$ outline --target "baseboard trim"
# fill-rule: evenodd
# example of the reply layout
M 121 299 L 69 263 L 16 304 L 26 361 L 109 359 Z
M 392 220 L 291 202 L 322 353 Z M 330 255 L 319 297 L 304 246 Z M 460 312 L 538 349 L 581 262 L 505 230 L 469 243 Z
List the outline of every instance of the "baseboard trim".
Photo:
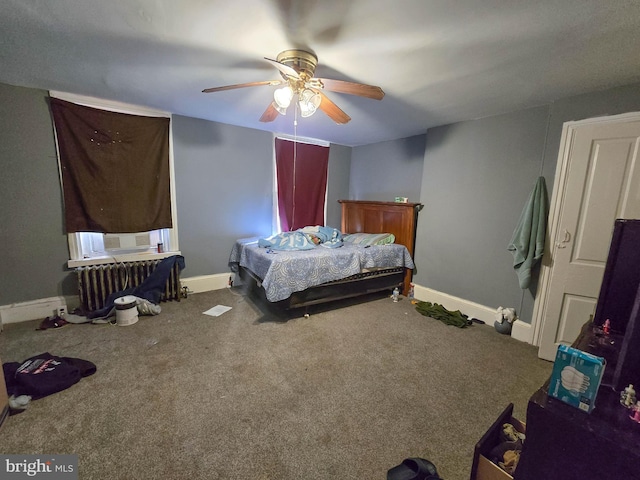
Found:
M 459 310 L 464 314 L 484 321 L 493 328 L 493 324 L 495 320 L 495 309 L 458 297 L 415 284 L 414 292 L 415 296 L 419 300 L 440 304 L 449 310 Z
M 532 344 L 533 336 L 533 329 L 531 328 L 531 324 L 529 324 L 520 320 L 516 320 L 512 327 L 511 337 L 520 341 Z
M 229 286 L 229 279 L 234 279 L 234 273 L 223 273 L 221 274 L 206 275 L 183 278 L 181 278 L 181 285 L 188 288 L 189 293 L 199 293 L 226 288 Z
M 7 324 L 46 318 L 55 314 L 58 308 L 63 307 L 68 310 L 67 305 L 68 304 L 67 297 L 59 296 L 30 301 L 26 302 L 16 303 L 10 305 L 0 306 L 0 324 Z
M 43 318 L 54 314 L 60 306 L 70 311 L 79 305 L 79 298 L 75 296 L 59 296 L 8 305 L 0 306 L 0 332 L 3 324 L 15 323 Z M 450 310 L 459 310 L 470 317 L 476 318 L 485 321 L 487 325 L 492 327 L 495 320 L 495 309 L 458 297 L 415 284 L 414 293 L 416 299 L 440 304 Z M 190 293 L 199 293 L 227 288 L 229 284 L 229 278 L 233 281 L 236 276 L 232 273 L 216 274 L 181 278 L 181 285 L 187 287 Z M 513 326 L 511 336 L 515 339 L 531 344 L 533 331 L 530 324 L 516 319 Z
M 0 331 L 2 330 L 2 326 L 7 324 L 46 318 L 48 316 L 54 315 L 59 307 L 64 307 L 69 313 L 79 306 L 80 302 L 78 296 L 58 296 L 2 306 L 0 306 Z M 234 273 L 223 273 L 220 274 L 197 276 L 185 278 L 181 278 L 181 285 L 187 287 L 190 293 L 198 293 L 227 288 L 229 285 L 229 278 L 235 279 Z
M 460 310 L 463 314 L 467 315 L 471 318 L 476 318 L 485 322 L 487 326 L 494 328 L 496 309 L 483 305 L 458 297 L 415 284 L 414 291 L 415 298 L 422 301 L 426 301 L 439 304 L 450 310 Z M 531 343 L 532 332 L 530 325 L 517 319 L 512 328 L 511 337 L 520 341 Z

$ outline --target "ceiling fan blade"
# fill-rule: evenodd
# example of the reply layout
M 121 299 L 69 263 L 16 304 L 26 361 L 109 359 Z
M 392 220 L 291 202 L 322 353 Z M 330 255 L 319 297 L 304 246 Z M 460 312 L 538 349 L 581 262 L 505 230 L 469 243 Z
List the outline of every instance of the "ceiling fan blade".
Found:
M 319 108 L 328 116 L 338 124 L 346 124 L 352 119 L 332 101 L 320 90 L 316 89 L 311 89 L 320 95 L 322 99 Z
M 267 108 L 260 118 L 260 122 L 266 123 L 271 122 L 275 120 L 279 114 L 272 102 Z
M 346 81 L 322 78 L 318 78 L 325 90 L 340 93 L 355 95 L 372 99 L 380 100 L 384 97 L 385 93 L 380 87 Z
M 208 88 L 201 91 L 204 93 L 210 93 L 227 90 L 258 86 L 267 85 L 276 86 L 285 83 L 281 80 L 271 80 L 269 81 L 251 82 L 247 83 L 230 85 L 218 87 Z
M 300 79 L 299 73 L 294 68 L 284 64 L 275 60 L 264 57 L 264 59 L 271 63 L 274 66 L 286 77 L 291 77 L 296 79 Z

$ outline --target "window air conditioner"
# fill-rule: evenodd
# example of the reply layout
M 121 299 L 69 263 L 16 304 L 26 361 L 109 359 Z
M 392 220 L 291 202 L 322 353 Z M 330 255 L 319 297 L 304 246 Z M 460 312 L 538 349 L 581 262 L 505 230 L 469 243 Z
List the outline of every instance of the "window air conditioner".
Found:
M 104 234 L 103 241 L 104 239 L 104 247 L 106 251 L 119 250 L 145 250 L 151 248 L 151 241 L 149 232 L 142 233 L 114 234 Z

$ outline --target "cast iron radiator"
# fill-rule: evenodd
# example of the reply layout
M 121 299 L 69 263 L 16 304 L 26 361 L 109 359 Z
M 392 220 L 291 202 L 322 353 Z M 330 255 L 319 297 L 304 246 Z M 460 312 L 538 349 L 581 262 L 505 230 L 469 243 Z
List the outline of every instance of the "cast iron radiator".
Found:
M 138 286 L 154 271 L 161 259 L 157 260 L 150 260 L 81 267 L 76 268 L 81 307 L 90 312 L 104 307 L 108 296 L 112 293 Z M 176 261 L 165 284 L 165 290 L 161 297 L 161 301 L 175 300 L 180 301 L 180 270 Z

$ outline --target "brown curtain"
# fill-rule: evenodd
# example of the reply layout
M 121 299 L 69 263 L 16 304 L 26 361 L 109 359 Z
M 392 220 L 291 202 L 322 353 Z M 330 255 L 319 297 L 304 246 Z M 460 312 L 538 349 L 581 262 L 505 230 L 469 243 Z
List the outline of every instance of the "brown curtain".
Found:
M 51 97 L 50 102 L 55 126 L 58 145 L 64 198 L 66 232 L 132 233 L 172 227 L 170 194 L 169 145 L 169 119 L 162 117 L 149 117 L 117 113 L 83 106 Z
M 277 176 L 278 204 L 280 223 L 283 231 L 292 231 L 307 226 L 324 225 L 324 213 L 329 151 L 329 147 L 295 142 L 277 138 L 275 144 Z

